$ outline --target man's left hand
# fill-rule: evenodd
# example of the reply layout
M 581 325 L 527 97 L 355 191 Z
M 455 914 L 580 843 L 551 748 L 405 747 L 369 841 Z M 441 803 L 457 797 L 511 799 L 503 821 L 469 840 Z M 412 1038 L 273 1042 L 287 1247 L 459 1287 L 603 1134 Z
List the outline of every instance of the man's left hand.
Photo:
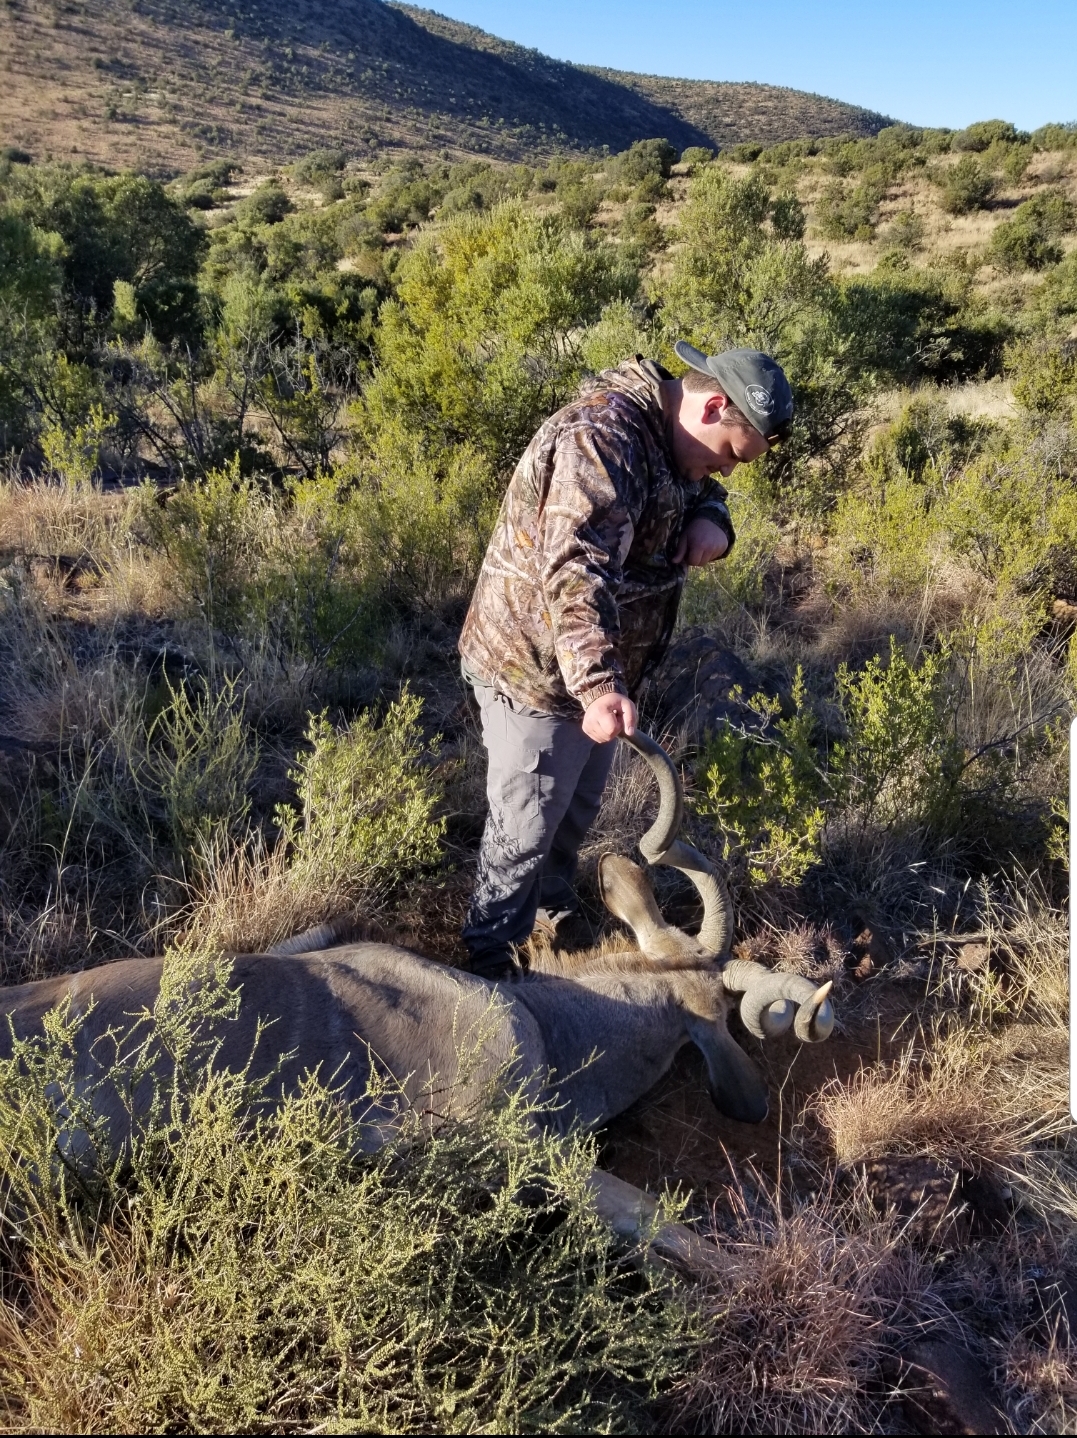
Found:
M 725 530 L 711 520 L 701 516 L 691 520 L 684 530 L 673 557 L 673 563 L 687 562 L 690 566 L 702 566 L 722 557 L 729 548 L 729 541 Z

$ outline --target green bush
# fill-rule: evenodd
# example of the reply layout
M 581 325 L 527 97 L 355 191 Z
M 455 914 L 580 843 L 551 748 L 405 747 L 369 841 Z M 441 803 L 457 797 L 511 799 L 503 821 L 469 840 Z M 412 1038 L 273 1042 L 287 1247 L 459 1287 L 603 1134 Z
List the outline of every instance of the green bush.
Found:
M 878 181 L 866 179 L 848 192 L 839 180 L 832 182 L 824 192 L 817 209 L 818 226 L 822 237 L 840 241 L 852 239 L 867 241 L 873 240 L 878 217 L 878 204 L 885 194 L 885 185 Z
M 857 675 L 844 663 L 837 671 L 837 691 L 848 737 L 830 750 L 830 782 L 863 823 L 881 823 L 890 828 L 914 828 L 920 825 L 942 832 L 952 825 L 963 758 L 949 722 L 944 685 L 946 654 L 925 653 L 918 666 L 911 664 L 892 638 L 888 663 L 874 655 Z
M 227 967 L 192 953 L 168 959 L 159 1004 L 129 1039 L 114 1035 L 127 1060 L 102 1061 L 101 1084 L 129 1094 L 137 1070 L 157 1095 L 122 1162 L 89 1112 L 90 1096 L 72 1075 L 78 1024 L 62 1011 L 49 1016 L 44 1037 L 21 1041 L 0 1066 L 0 1249 L 24 1301 L 0 1309 L 0 1377 L 10 1422 L 59 1431 L 273 1433 L 283 1429 L 410 1433 L 651 1432 L 650 1399 L 684 1372 L 697 1344 L 696 1325 L 671 1279 L 624 1263 L 624 1249 L 592 1212 L 586 1195 L 595 1152 L 588 1139 L 543 1137 L 527 1104 L 509 1089 L 467 1120 L 427 1127 L 416 1113 L 374 1154 L 362 1154 L 363 1114 L 342 1108 L 325 1073 L 267 1109 L 245 1078 L 213 1067 L 214 1040 L 235 1012 Z M 74 1167 L 69 1133 L 81 1120 L 97 1140 Z
M 988 259 L 999 268 L 1008 272 L 1024 270 L 1041 270 L 1059 262 L 1062 257 L 1062 249 L 1049 239 L 1042 228 L 1032 222 L 1022 221 L 1016 217 L 999 225 L 993 233 L 987 251 Z
M 475 446 L 499 473 L 511 469 L 542 419 L 571 396 L 582 372 L 578 338 L 611 300 L 633 297 L 639 278 L 613 245 L 551 218 L 538 215 L 508 201 L 486 214 L 455 216 L 404 256 L 397 272 L 395 297 L 383 306 L 377 338 L 378 368 L 363 394 L 359 417 L 364 443 L 377 451 L 380 432 L 394 432 L 404 422 L 435 456 L 460 443 Z
M 664 139 L 649 139 L 634 142 L 629 149 L 612 158 L 608 171 L 611 178 L 631 185 L 635 185 L 655 175 L 664 180 L 669 178 L 672 168 L 678 157 L 676 149 Z
M 1001 268 L 1012 271 L 1023 269 L 1039 270 L 1058 263 L 1062 259 L 1063 251 L 1056 241 L 1074 228 L 1077 223 L 1077 208 L 1064 192 L 1055 190 L 1043 192 L 1018 206 L 1012 218 L 998 226 L 992 235 L 988 251 L 989 258 Z
M 245 720 L 243 700 L 235 681 L 224 681 L 215 694 L 205 688 L 193 693 L 186 688 L 169 689 L 168 699 L 147 726 L 145 766 L 137 776 L 151 810 L 163 808 L 174 852 L 178 856 L 198 855 L 221 833 L 238 837 L 244 834 L 250 809 L 249 788 L 260 755 L 257 742 Z
M 954 151 L 981 152 L 987 150 L 992 144 L 1003 143 L 1015 143 L 1021 138 L 1013 124 L 998 119 L 975 123 L 953 135 L 951 144 Z
M 727 721 L 707 739 L 696 770 L 701 792 L 694 805 L 697 813 L 714 821 L 722 837 L 724 859 L 744 872 L 751 883 L 799 883 L 817 858 L 825 817 L 820 801 L 826 790 L 813 741 L 816 722 L 807 702 L 802 673 L 798 668 L 792 690 L 792 715 L 783 719 L 781 701 L 758 692 L 747 703 L 756 720 L 754 728 L 738 727 Z
M 293 208 L 292 203 L 284 189 L 276 181 L 270 181 L 255 189 L 237 208 L 237 216 L 243 221 L 252 225 L 277 225 Z
M 777 238 L 796 241 L 803 239 L 806 227 L 805 209 L 795 194 L 791 193 L 780 194 L 771 202 L 770 215 L 773 232 Z
M 921 216 L 911 210 L 903 210 L 896 213 L 886 228 L 885 237 L 888 243 L 906 251 L 917 251 L 922 247 L 926 232 L 926 227 Z
M 276 812 L 282 842 L 288 850 L 290 882 L 307 890 L 325 890 L 337 897 L 377 905 L 406 874 L 438 861 L 445 820 L 434 817 L 441 795 L 425 767 L 437 750 L 425 744 L 419 723 L 422 701 L 408 693 L 388 707 L 380 726 L 367 711 L 339 734 L 323 715 L 312 716 L 307 736 L 310 750 L 300 753 L 290 776 L 298 792 L 298 809 L 281 805 Z
M 687 167 L 689 174 L 693 174 L 699 168 L 711 162 L 715 157 L 715 150 L 702 146 L 689 146 L 680 154 L 680 164 Z
M 962 215 L 984 207 L 995 191 L 995 179 L 972 154 L 965 154 L 954 165 L 947 167 L 938 174 L 937 181 L 941 189 L 941 205 L 949 214 Z
M 1077 345 L 1072 341 L 1030 340 L 1013 344 L 1007 351 L 1007 369 L 1013 378 L 1015 399 L 1022 408 L 1035 415 L 1066 414 L 1077 394 Z
M 182 610 L 202 619 L 210 632 L 259 644 L 284 661 L 294 655 L 333 665 L 364 655 L 377 640 L 384 569 L 361 526 L 358 507 L 341 498 L 341 482 L 325 476 L 292 483 L 284 494 L 265 493 L 253 479 L 240 476 L 238 462 L 198 480 L 181 482 L 162 507 L 150 487 L 143 494 L 139 520 L 148 539 L 166 555 L 174 595 Z

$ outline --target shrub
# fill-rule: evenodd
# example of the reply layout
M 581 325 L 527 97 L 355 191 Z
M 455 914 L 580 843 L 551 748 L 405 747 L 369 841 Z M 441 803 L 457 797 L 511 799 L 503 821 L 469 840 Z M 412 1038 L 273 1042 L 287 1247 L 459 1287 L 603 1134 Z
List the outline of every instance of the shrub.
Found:
M 414 869 L 438 860 L 445 820 L 433 817 L 441 795 L 423 767 L 436 750 L 425 745 L 419 723 L 422 701 L 407 693 L 388 708 L 379 726 L 368 711 L 337 734 L 324 714 L 312 717 L 307 735 L 310 750 L 297 756 L 297 767 L 289 773 L 298 793 L 299 809 L 281 805 L 276 812 L 282 842 L 290 852 L 290 881 L 304 889 L 330 892 L 338 904 L 342 899 L 377 906 L 389 889 Z
M 1077 121 L 1065 124 L 1049 123 L 1042 126 L 1032 133 L 1031 140 L 1035 148 L 1040 151 L 1065 150 L 1077 147 Z
M 991 120 L 973 124 L 953 135 L 951 146 L 955 151 L 982 152 L 988 149 L 992 144 L 1017 142 L 1020 137 L 1013 124 L 999 120 Z
M 831 748 L 830 778 L 836 792 L 844 796 L 862 823 L 881 822 L 887 827 L 909 828 L 922 824 L 936 830 L 946 830 L 952 821 L 963 757 L 949 726 L 943 684 L 946 667 L 945 653 L 926 653 L 915 667 L 891 639 L 888 664 L 874 655 L 857 675 L 844 664 L 837 669 L 837 691 L 848 737 Z
M 727 722 L 707 739 L 696 770 L 702 792 L 695 802 L 696 813 L 714 820 L 723 840 L 723 857 L 745 871 L 749 881 L 759 885 L 772 881 L 796 885 L 818 858 L 824 815 L 820 802 L 825 786 L 812 740 L 816 722 L 808 706 L 802 673 L 798 668 L 792 691 L 792 715 L 782 719 L 780 701 L 758 692 L 747 703 L 757 723 L 753 730 Z
M 873 180 L 866 180 L 848 192 L 838 180 L 827 187 L 818 205 L 817 216 L 820 233 L 826 238 L 837 240 L 855 239 L 868 242 L 874 238 L 879 203 L 885 194 L 885 185 Z
M 633 186 L 652 176 L 657 176 L 664 180 L 669 178 L 672 168 L 678 157 L 675 148 L 663 139 L 648 139 L 634 142 L 629 149 L 615 156 L 609 166 L 611 177 Z
M 941 188 L 941 204 L 947 212 L 954 215 L 962 215 L 984 207 L 995 191 L 995 182 L 992 176 L 972 154 L 966 154 L 956 163 L 942 171 L 937 180 Z
M 595 1157 L 589 1140 L 542 1137 L 525 1102 L 509 1090 L 466 1121 L 439 1124 L 429 1133 L 416 1113 L 374 1154 L 362 1154 L 363 1114 L 342 1109 L 327 1075 L 312 1075 L 300 1091 L 252 1114 L 259 1090 L 213 1065 L 213 1042 L 233 1011 L 227 968 L 193 952 L 165 973 L 157 1009 L 125 1043 L 129 1062 L 103 1063 L 102 1083 L 128 1093 L 134 1071 L 152 1079 L 156 1098 L 122 1162 L 89 1114 L 89 1097 L 72 1080 L 77 1023 L 61 1012 L 49 1017 L 44 1038 L 22 1041 L 0 1067 L 0 1236 L 6 1272 L 19 1275 L 19 1298 L 0 1307 L 0 1377 L 11 1421 L 28 1429 L 271 1433 L 284 1427 L 403 1432 L 641 1432 L 651 1428 L 648 1401 L 683 1371 L 697 1343 L 695 1326 L 675 1286 L 661 1274 L 624 1265 L 623 1248 L 589 1209 L 587 1181 Z M 68 1158 L 70 1128 L 82 1118 L 98 1139 L 76 1171 Z
M 1001 223 L 993 233 L 987 251 L 989 260 L 999 268 L 1009 272 L 1028 269 L 1039 270 L 1058 263 L 1062 257 L 1062 248 L 1049 240 L 1042 228 L 1029 221 L 1022 222 L 1016 216 L 1013 220 Z
M 1005 270 L 1042 269 L 1059 262 L 1063 253 L 1061 247 L 1053 242 L 1073 229 L 1077 220 L 1077 208 L 1063 191 L 1045 191 L 1018 206 L 1011 220 L 1001 223 L 993 233 L 988 252 L 989 258 Z
M 237 208 L 237 215 L 248 223 L 255 225 L 274 225 L 280 223 L 293 208 L 292 202 L 279 183 L 271 181 L 254 190 Z
M 686 167 L 689 174 L 693 174 L 699 168 L 711 162 L 715 156 L 714 150 L 703 146 L 689 146 L 680 154 L 680 164 Z
M 794 193 L 784 193 L 778 195 L 771 203 L 770 213 L 772 228 L 776 238 L 797 241 L 803 239 L 806 227 L 806 219 L 804 207 Z
M 527 212 L 517 203 L 507 202 L 488 213 L 455 217 L 405 255 L 397 272 L 396 297 L 382 307 L 377 340 L 379 367 L 363 394 L 360 421 L 367 446 L 378 447 L 378 434 L 406 422 L 434 453 L 469 442 L 501 473 L 512 467 L 542 419 L 570 397 L 582 372 L 577 338 L 611 300 L 633 297 L 639 279 L 612 245 L 552 219 Z
M 146 733 L 146 760 L 137 777 L 150 811 L 163 809 L 175 854 L 181 857 L 204 850 L 219 835 L 242 836 L 250 809 L 248 791 L 258 760 L 258 745 L 245 720 L 243 699 L 234 680 L 225 680 L 215 694 L 205 688 L 191 693 L 184 687 L 169 690 L 167 700 L 149 724 Z
M 916 251 L 922 248 L 926 230 L 922 217 L 912 210 L 903 210 L 896 213 L 886 228 L 886 238 L 889 243 L 903 250 Z
M 1071 341 L 1054 342 L 1030 340 L 1016 343 L 1007 350 L 1007 369 L 1013 377 L 1015 399 L 1022 408 L 1036 415 L 1064 414 L 1077 394 L 1077 346 Z

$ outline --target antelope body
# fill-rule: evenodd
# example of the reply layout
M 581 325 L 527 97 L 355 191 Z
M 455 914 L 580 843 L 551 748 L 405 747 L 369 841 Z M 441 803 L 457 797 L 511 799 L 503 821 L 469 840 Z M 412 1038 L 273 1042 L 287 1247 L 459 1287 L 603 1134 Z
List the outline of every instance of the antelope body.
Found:
M 550 1128 L 597 1127 L 643 1096 L 669 1068 L 683 1044 L 694 1042 L 706 1061 L 712 1098 L 723 1113 L 740 1120 L 760 1122 L 768 1112 L 765 1080 L 728 1031 L 727 1019 L 737 995 L 746 1027 L 760 1038 L 794 1027 L 801 1040 L 825 1039 L 835 1022 L 827 994 L 803 979 L 728 959 L 733 919 L 724 883 L 707 859 L 676 838 L 683 814 L 679 777 L 662 749 L 643 735 L 628 741 L 649 759 L 663 797 L 658 818 L 639 846 L 647 859 L 684 869 L 704 897 L 704 921 L 696 939 L 664 924 L 643 871 L 627 859 L 606 854 L 600 862 L 599 885 L 607 907 L 633 930 L 639 949 L 550 963 L 512 983 L 495 984 L 422 958 L 404 947 L 370 941 L 324 947 L 333 936 L 327 925 L 291 940 L 274 952 L 236 957 L 231 981 L 241 989 L 238 1017 L 223 1025 L 216 1065 L 270 1079 L 277 1092 L 295 1090 L 304 1074 L 316 1071 L 349 1101 L 365 1100 L 373 1073 L 391 1074 L 399 1086 L 395 1096 L 367 1108 L 371 1145 L 402 1100 L 425 1105 L 434 1113 L 460 1112 L 493 1080 L 504 1075 L 526 1086 Z M 130 1026 L 132 1015 L 152 1009 L 160 987 L 164 959 L 133 959 L 0 991 L 0 1054 L 17 1038 L 40 1030 L 45 1012 L 66 1000 L 82 1022 L 77 1037 L 76 1078 L 88 1085 L 116 1057 L 114 1035 Z M 115 1142 L 131 1117 L 116 1098 L 109 1112 L 108 1086 L 97 1091 Z

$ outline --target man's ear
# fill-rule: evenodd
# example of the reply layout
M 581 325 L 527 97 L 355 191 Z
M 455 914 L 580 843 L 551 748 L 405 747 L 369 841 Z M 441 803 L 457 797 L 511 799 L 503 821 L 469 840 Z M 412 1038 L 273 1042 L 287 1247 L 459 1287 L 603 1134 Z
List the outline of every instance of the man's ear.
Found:
M 701 414 L 701 418 L 704 423 L 720 423 L 730 400 L 725 395 L 718 393 L 710 393 L 706 398 Z

